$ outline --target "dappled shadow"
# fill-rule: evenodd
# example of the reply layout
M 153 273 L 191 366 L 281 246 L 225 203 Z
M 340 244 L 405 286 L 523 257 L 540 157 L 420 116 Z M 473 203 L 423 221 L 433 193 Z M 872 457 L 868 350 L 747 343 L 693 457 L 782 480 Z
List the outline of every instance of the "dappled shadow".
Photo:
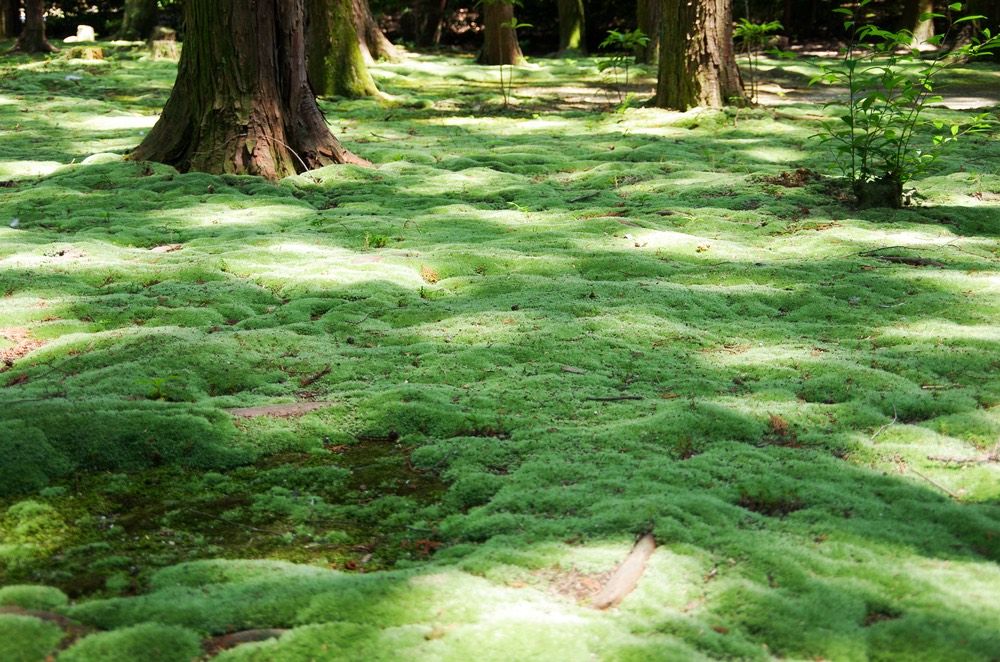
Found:
M 58 511 L 45 536 L 12 539 L 4 553 L 4 581 L 43 581 L 90 593 L 141 593 L 139 597 L 81 603 L 72 614 L 102 628 L 145 622 L 176 623 L 214 634 L 249 627 L 298 627 L 295 636 L 261 648 L 265 657 L 287 646 L 310 652 L 344 635 L 358 649 L 405 640 L 418 653 L 443 641 L 474 641 L 495 624 L 485 613 L 529 593 L 523 570 L 570 562 L 590 546 L 652 530 L 683 576 L 655 571 L 620 615 L 634 651 L 751 658 L 766 655 L 837 658 L 948 650 L 961 638 L 975 657 L 992 650 L 995 609 L 985 597 L 958 595 L 976 579 L 992 588 L 1000 552 L 991 465 L 947 469 L 926 457 L 933 452 L 974 453 L 995 441 L 998 349 L 992 318 L 995 274 L 993 206 L 962 207 L 954 201 L 975 185 L 963 180 L 914 211 L 857 213 L 835 200 L 823 179 L 785 188 L 761 177 L 820 160 L 800 148 L 808 128 L 754 111 L 740 120 L 637 111 L 623 121 L 554 116 L 520 123 L 403 108 L 389 121 L 370 103 L 344 132 L 350 139 L 400 133 L 360 145 L 383 162 L 378 169 L 334 168 L 273 185 L 251 178 L 180 175 L 162 166 L 128 163 L 81 166 L 0 190 L 0 217 L 19 217 L 19 229 L 0 229 L 0 310 L 49 344 L 0 369 L 0 421 L 44 450 L 45 463 L 26 450 L 24 490 Z M 620 642 L 587 643 L 584 627 L 607 627 L 591 612 L 556 601 L 509 621 L 592 654 L 614 654 Z M 202 572 L 201 565 L 152 571 L 188 559 L 253 555 L 287 558 L 350 570 L 416 566 L 369 577 L 300 566 Z M 233 421 L 227 408 L 292 401 L 332 403 L 297 419 Z M 880 255 L 928 255 L 934 264 L 887 263 Z M 16 510 L 1 522 L 11 532 L 22 523 Z M 84 574 L 82 564 L 97 554 L 105 564 Z

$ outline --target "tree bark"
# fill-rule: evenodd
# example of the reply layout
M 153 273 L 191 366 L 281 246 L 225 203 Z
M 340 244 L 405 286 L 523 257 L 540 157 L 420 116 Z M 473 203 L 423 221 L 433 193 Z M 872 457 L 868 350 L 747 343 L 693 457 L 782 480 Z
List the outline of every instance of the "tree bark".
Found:
M 31 53 L 50 53 L 58 50 L 47 41 L 45 33 L 45 0 L 25 0 L 24 6 L 25 20 L 21 33 L 12 50 L 16 52 Z
M 514 19 L 513 5 L 503 0 L 485 0 L 482 4 L 484 43 L 478 59 L 479 64 L 495 66 L 509 64 L 518 64 L 524 61 L 515 30 L 504 26 Z
M 559 52 L 563 54 L 569 53 L 578 54 L 586 54 L 586 45 L 585 16 L 583 0 L 557 0 L 560 35 L 560 41 Z
M 909 30 L 913 33 L 912 46 L 919 47 L 927 45 L 929 39 L 934 36 L 934 25 L 933 20 L 921 20 L 920 18 L 923 14 L 933 12 L 934 8 L 934 0 L 906 0 L 904 7 L 903 20 L 903 28 Z
M 345 149 L 331 134 L 308 83 L 305 62 L 304 0 L 185 0 L 184 12 L 187 29 L 175 86 L 158 122 L 130 157 L 134 160 L 149 160 L 170 164 L 182 171 L 196 170 L 212 173 L 232 173 L 258 175 L 272 179 L 335 163 L 368 163 Z
M 415 44 L 419 47 L 439 47 L 442 35 L 444 19 L 448 0 L 418 0 L 414 8 L 413 34 Z
M 397 49 L 381 30 L 371 11 L 368 0 L 353 0 L 353 17 L 361 51 L 366 63 L 370 63 L 379 60 L 398 61 L 400 57 Z
M 307 11 L 306 48 L 308 78 L 314 92 L 320 96 L 341 96 L 351 98 L 378 95 L 378 91 L 365 63 L 359 43 L 359 35 L 355 28 L 355 20 L 352 0 L 306 0 Z
M 122 24 L 117 36 L 118 39 L 133 41 L 144 40 L 150 36 L 157 22 L 158 16 L 158 0 L 125 0 Z
M 659 54 L 659 44 L 661 29 L 661 0 L 637 0 L 637 29 L 643 32 L 649 39 L 647 46 L 637 49 L 636 62 L 649 64 L 658 62 Z
M 742 103 L 746 99 L 734 51 L 732 32 L 732 0 L 662 0 L 660 53 L 656 105 L 660 107 L 684 110 L 697 106 L 718 107 L 732 103 Z
M 0 0 L 0 38 L 12 38 L 16 36 L 20 25 L 20 4 L 19 0 Z

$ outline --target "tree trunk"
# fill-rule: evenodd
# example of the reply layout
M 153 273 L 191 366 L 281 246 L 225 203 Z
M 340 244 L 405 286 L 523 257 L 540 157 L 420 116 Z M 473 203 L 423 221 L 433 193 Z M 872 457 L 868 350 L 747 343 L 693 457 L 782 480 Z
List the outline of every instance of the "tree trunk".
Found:
M 25 14 L 25 22 L 21 33 L 13 48 L 14 51 L 26 53 L 50 53 L 58 50 L 47 41 L 45 33 L 45 0 L 25 0 L 24 8 Z
M 649 39 L 647 46 L 636 49 L 636 62 L 649 64 L 658 62 L 659 54 L 659 44 L 661 29 L 661 22 L 662 0 L 637 0 L 637 29 L 644 33 Z
M 518 64 L 523 61 L 523 56 L 520 48 L 515 30 L 509 27 L 509 23 L 514 19 L 513 5 L 503 0 L 485 0 L 482 4 L 484 43 L 479 55 L 478 62 L 485 65 L 493 65 Z
M 368 0 L 353 0 L 353 16 L 362 54 L 367 64 L 379 60 L 397 61 L 401 58 L 396 48 L 381 30 L 371 11 Z
M 444 18 L 448 0 L 418 0 L 414 8 L 413 35 L 415 44 L 419 47 L 438 47 L 442 37 Z
M 117 36 L 118 39 L 133 41 L 144 40 L 150 36 L 158 18 L 158 0 L 125 0 L 122 24 Z
M 927 45 L 929 39 L 934 36 L 934 25 L 933 20 L 921 20 L 922 14 L 934 12 L 934 0 L 906 0 L 904 7 L 903 22 L 903 28 L 909 30 L 913 33 L 912 46 L 917 48 Z
M 378 95 L 378 91 L 365 63 L 359 43 L 359 36 L 356 30 L 352 0 L 306 0 L 307 14 L 306 42 L 308 79 L 314 93 L 320 96 L 341 96 L 351 98 Z
M 563 54 L 586 54 L 586 44 L 585 17 L 583 0 L 558 0 L 558 15 L 560 34 L 560 41 L 559 52 Z
M 20 25 L 20 15 L 19 0 L 0 0 L 0 38 L 12 38 L 16 36 Z
M 149 160 L 170 164 L 182 171 L 249 174 L 275 179 L 302 171 L 336 163 L 368 163 L 346 150 L 331 134 L 306 78 L 304 0 L 185 0 L 186 39 L 180 60 L 176 84 L 158 122 L 130 157 L 134 160 Z
M 742 103 L 746 98 L 735 56 L 732 33 L 732 0 L 662 0 L 662 25 L 656 106 L 684 110 L 696 106 L 719 107 L 732 103 Z

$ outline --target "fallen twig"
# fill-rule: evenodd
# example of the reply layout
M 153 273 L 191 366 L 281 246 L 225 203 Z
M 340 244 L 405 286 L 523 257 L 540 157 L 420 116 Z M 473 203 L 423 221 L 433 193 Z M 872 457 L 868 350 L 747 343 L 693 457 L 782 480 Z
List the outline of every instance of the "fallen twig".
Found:
M 893 409 L 894 413 L 893 418 L 890 422 L 880 427 L 870 438 L 871 441 L 874 441 L 880 434 L 893 425 L 897 422 L 898 418 L 895 406 L 893 404 Z
M 616 606 L 634 589 L 645 570 L 646 565 L 656 548 L 656 543 L 652 533 L 647 533 L 638 540 L 629 555 L 616 570 L 602 590 L 592 601 L 592 607 L 602 610 Z
M 328 363 L 326 366 L 316 373 L 305 377 L 299 380 L 300 387 L 307 387 L 329 374 L 332 369 Z
M 937 482 L 913 468 L 909 466 L 909 470 L 913 473 L 944 492 L 956 500 L 961 500 L 959 495 L 948 488 Z

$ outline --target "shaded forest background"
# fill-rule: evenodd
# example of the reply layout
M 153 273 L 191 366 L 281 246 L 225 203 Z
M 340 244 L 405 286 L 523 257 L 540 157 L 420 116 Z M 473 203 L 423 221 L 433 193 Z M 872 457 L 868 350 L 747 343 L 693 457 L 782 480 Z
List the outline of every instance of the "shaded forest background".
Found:
M 473 51 L 480 47 L 482 40 L 481 5 L 467 0 L 370 0 L 371 7 L 381 26 L 392 41 L 424 48 L 442 48 Z M 793 42 L 837 42 L 846 38 L 842 22 L 832 10 L 845 4 L 839 0 L 734 0 L 734 17 L 762 21 L 780 20 L 784 27 L 782 34 Z M 126 1 L 94 2 L 87 0 L 55 0 L 48 3 L 47 31 L 50 37 L 59 38 L 76 33 L 77 24 L 92 25 L 99 35 L 109 36 L 119 31 Z M 555 2 L 529 1 L 516 7 L 517 20 L 530 25 L 517 31 L 524 54 L 537 56 L 556 53 L 559 46 L 559 25 Z M 609 30 L 631 29 L 636 25 L 637 0 L 589 0 L 586 4 L 586 47 L 594 53 Z M 882 0 L 872 4 L 878 23 L 888 28 L 898 29 L 906 27 L 907 2 L 902 0 Z M 179 0 L 161 0 L 160 23 L 183 31 Z M 969 3 L 969 11 L 989 17 L 992 24 L 1000 24 L 1000 3 L 995 0 L 977 0 Z M 12 2 L 0 0 L 0 6 Z

